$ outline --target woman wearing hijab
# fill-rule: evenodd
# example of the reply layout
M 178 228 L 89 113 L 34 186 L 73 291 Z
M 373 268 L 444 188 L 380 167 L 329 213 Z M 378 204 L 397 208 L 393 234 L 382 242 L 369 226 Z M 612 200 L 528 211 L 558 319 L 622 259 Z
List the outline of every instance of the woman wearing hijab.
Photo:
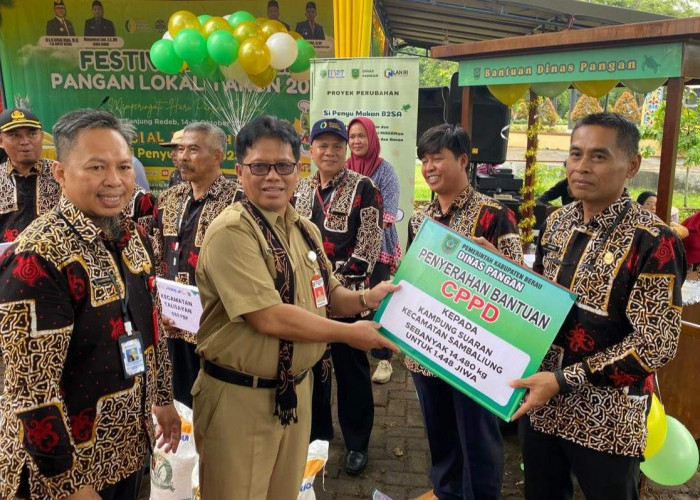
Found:
M 370 279 L 370 287 L 391 277 L 396 271 L 401 254 L 397 231 L 395 225 L 398 211 L 399 193 L 399 183 L 398 178 L 391 164 L 379 156 L 380 152 L 380 144 L 374 123 L 369 118 L 359 117 L 352 120 L 348 125 L 349 145 L 351 153 L 350 158 L 346 161 L 346 165 L 349 169 L 371 178 L 379 188 L 383 199 L 384 207 L 383 223 L 384 227 L 381 251 Z M 374 349 L 371 354 L 380 361 L 372 379 L 376 383 L 385 383 L 389 381 L 392 373 L 392 368 L 390 362 L 392 351 L 388 349 Z

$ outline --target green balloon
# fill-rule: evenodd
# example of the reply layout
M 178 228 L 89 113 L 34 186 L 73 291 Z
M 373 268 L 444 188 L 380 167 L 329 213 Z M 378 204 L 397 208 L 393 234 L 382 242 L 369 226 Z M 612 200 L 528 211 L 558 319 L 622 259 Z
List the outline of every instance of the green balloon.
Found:
M 150 49 L 150 58 L 156 68 L 163 73 L 171 74 L 175 74 L 179 72 L 183 64 L 183 60 L 176 55 L 174 48 L 174 43 L 172 40 L 162 39 L 155 42 Z
M 659 78 L 639 79 L 625 80 L 621 83 L 634 92 L 640 93 L 644 94 L 655 90 L 664 84 L 667 79 L 668 78 L 664 77 Z
M 699 461 L 698 447 L 690 432 L 675 418 L 666 415 L 667 423 L 667 432 L 665 441 L 658 452 L 640 464 L 640 468 L 647 477 L 658 484 L 669 486 L 677 486 L 685 483 L 693 476 L 697 469 Z
M 298 73 L 306 71 L 310 66 L 310 60 L 316 57 L 316 52 L 313 46 L 307 41 L 303 39 L 296 41 L 298 48 L 298 54 L 296 60 L 287 69 L 292 73 Z
M 208 57 L 206 41 L 202 34 L 197 30 L 190 28 L 182 29 L 173 39 L 175 53 L 189 64 L 195 64 L 203 62 Z
M 530 88 L 533 92 L 539 96 L 543 96 L 553 98 L 559 95 L 563 92 L 569 88 L 570 82 L 542 82 L 540 83 L 532 83 Z
M 240 23 L 245 21 L 249 21 L 256 22 L 256 17 L 250 13 L 246 11 L 237 11 L 230 15 L 228 21 L 231 27 L 235 27 Z
M 203 26 L 206 21 L 213 16 L 207 14 L 203 14 L 196 17 L 199 19 L 201 25 Z
M 238 56 L 239 43 L 236 37 L 230 32 L 226 30 L 217 30 L 211 34 L 207 41 L 207 51 L 212 60 L 221 65 L 227 66 L 235 62 Z
M 211 80 L 215 79 L 217 72 L 219 68 L 217 63 L 210 58 L 206 57 L 205 60 L 199 63 L 189 65 L 189 69 L 194 75 Z

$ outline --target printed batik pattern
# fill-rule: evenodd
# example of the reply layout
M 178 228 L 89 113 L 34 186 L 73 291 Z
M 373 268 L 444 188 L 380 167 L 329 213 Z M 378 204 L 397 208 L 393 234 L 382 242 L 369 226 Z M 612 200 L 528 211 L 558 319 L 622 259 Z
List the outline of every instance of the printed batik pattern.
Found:
M 158 201 L 152 239 L 158 276 L 183 284 L 196 286 L 195 279 L 195 271 L 205 233 L 212 221 L 228 206 L 241 198 L 243 194 L 237 183 L 221 175 L 214 182 L 200 200 L 193 200 L 191 185 L 185 182 L 168 189 L 161 194 Z M 172 338 L 181 338 L 196 345 L 196 333 L 169 327 L 166 335 Z
M 523 264 L 522 246 L 516 220 L 512 211 L 495 200 L 474 190 L 471 186 L 467 186 L 453 202 L 444 214 L 437 198 L 411 216 L 408 229 L 408 244 L 409 248 L 423 221 L 427 218 L 440 222 L 459 234 L 472 238 L 477 237 L 483 237 L 491 243 L 506 257 L 519 264 Z M 434 376 L 428 369 L 407 356 L 404 363 L 409 370 L 427 376 Z
M 629 456 L 642 456 L 646 438 L 645 416 L 653 389 L 654 372 L 672 359 L 676 351 L 681 319 L 681 287 L 687 268 L 682 244 L 673 231 L 656 216 L 631 201 L 626 190 L 620 199 L 584 224 L 582 205 L 577 202 L 563 207 L 547 219 L 538 244 L 534 269 L 545 277 L 567 287 L 579 297 L 561 328 L 540 368 L 549 372 L 560 367 L 572 391 L 566 394 L 558 394 L 542 407 L 529 413 L 533 427 L 542 432 L 556 435 L 597 451 Z
M 45 499 L 64 498 L 88 484 L 99 490 L 126 477 L 141 467 L 150 442 L 154 444 L 155 435 L 150 412 L 151 406 L 171 404 L 170 367 L 166 344 L 159 341 L 161 326 L 155 313 L 157 305 L 152 258 L 145 233 L 131 220 L 122 217 L 120 239 L 108 244 L 123 261 L 126 274 L 123 278 L 111 254 L 98 240 L 102 237 L 100 230 L 64 197 L 55 211 L 33 222 L 0 259 L 0 348 L 6 368 L 4 393 L 0 406 L 0 498 L 11 498 L 16 494 L 22 470 L 27 469 L 31 497 Z M 128 380 L 123 375 L 117 338 L 125 332 L 120 301 L 127 289 L 129 296 L 130 321 L 143 338 L 146 373 Z

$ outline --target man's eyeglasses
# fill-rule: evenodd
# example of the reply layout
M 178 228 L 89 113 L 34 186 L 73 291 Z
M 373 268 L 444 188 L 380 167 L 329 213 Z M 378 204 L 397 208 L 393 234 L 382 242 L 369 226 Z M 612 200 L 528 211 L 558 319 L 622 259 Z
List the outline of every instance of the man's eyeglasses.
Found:
M 264 176 L 268 174 L 273 167 L 278 175 L 284 176 L 292 174 L 296 170 L 297 163 L 293 162 L 279 162 L 277 163 L 241 163 L 241 165 L 249 167 L 252 175 L 259 176 Z

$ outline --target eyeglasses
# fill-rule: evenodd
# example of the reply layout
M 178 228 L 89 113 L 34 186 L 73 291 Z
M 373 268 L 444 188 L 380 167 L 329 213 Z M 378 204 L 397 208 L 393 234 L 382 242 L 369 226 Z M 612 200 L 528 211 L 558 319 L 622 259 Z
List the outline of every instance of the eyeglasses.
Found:
M 279 162 L 277 163 L 241 163 L 241 165 L 249 167 L 252 175 L 259 176 L 264 176 L 268 174 L 273 167 L 278 175 L 284 176 L 292 174 L 295 170 L 297 165 L 295 162 Z

